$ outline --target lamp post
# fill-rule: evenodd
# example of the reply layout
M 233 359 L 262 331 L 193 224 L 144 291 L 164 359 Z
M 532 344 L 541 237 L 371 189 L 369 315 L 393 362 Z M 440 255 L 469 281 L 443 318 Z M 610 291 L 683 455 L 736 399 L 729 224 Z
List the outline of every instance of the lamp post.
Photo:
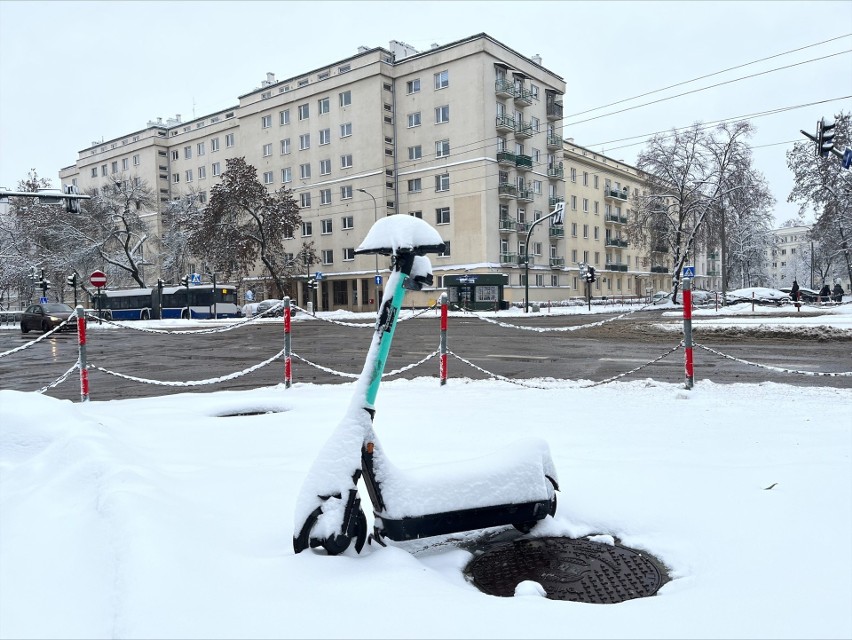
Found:
M 554 211 L 543 217 L 533 222 L 527 233 L 525 245 L 525 294 L 524 309 L 525 313 L 529 312 L 530 303 L 529 298 L 529 261 L 530 251 L 529 246 L 532 233 L 535 226 L 540 223 L 555 216 L 554 224 L 562 224 L 564 215 L 564 201 L 556 203 Z
M 378 262 L 378 253 L 375 256 L 375 276 L 374 280 L 376 289 L 376 304 L 377 314 L 379 313 L 380 303 L 378 292 L 379 281 Z M 377 205 L 375 197 L 370 193 L 364 189 L 357 189 L 357 191 L 366 194 L 373 200 L 374 210 L 374 224 L 377 220 Z

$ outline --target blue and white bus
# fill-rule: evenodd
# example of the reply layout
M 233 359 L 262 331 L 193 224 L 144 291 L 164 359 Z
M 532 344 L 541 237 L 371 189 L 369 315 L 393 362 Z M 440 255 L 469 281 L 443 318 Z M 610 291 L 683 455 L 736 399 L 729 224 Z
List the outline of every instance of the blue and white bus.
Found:
M 117 290 L 105 290 L 93 296 L 93 308 L 102 310 L 105 316 L 117 320 L 186 319 L 234 318 L 239 316 L 236 287 L 228 285 L 218 285 L 214 288 L 210 285 L 195 285 L 188 288 L 183 286 L 163 286 L 161 297 L 158 287 Z M 187 305 L 187 292 L 190 297 Z

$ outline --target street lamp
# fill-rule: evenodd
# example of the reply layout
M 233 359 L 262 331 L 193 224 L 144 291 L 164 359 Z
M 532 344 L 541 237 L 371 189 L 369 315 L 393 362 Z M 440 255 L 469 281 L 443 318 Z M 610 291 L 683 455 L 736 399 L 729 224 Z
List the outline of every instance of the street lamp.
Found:
M 378 293 L 379 280 L 378 263 L 378 253 L 375 256 L 375 278 L 374 280 L 376 288 L 376 304 L 377 314 L 379 313 L 380 303 Z M 377 220 L 377 205 L 375 197 L 370 193 L 364 189 L 356 189 L 357 191 L 365 194 L 369 196 L 373 200 L 374 208 L 374 224 Z
M 555 218 L 552 224 L 562 224 L 564 217 L 564 201 L 556 203 L 554 211 L 543 217 L 533 222 L 527 233 L 525 247 L 525 294 L 524 309 L 525 313 L 529 312 L 530 303 L 529 298 L 529 261 L 530 251 L 529 247 L 531 237 L 534 227 L 542 222 L 555 216 Z

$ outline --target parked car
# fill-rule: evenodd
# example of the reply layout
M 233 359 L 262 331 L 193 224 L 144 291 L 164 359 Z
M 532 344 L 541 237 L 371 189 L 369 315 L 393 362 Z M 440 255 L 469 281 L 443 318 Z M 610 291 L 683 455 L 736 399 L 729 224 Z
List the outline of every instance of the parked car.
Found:
M 799 302 L 818 302 L 819 296 L 818 292 L 808 288 L 800 287 L 799 292 Z M 792 298 L 791 293 L 791 287 L 780 288 L 779 290 Z
M 279 317 L 283 316 L 283 301 L 279 299 L 268 299 L 259 303 L 253 315 L 260 315 L 265 314 L 265 317 Z M 290 317 L 294 317 L 296 314 L 295 304 L 292 300 L 290 303 Z M 265 313 L 277 305 L 280 307 L 271 313 Z
M 780 290 L 761 287 L 750 287 L 727 292 L 726 304 L 748 303 L 752 302 L 763 305 L 773 305 L 780 306 L 791 302 L 790 295 Z
M 20 326 L 22 333 L 27 333 L 31 330 L 41 331 L 47 333 L 75 314 L 74 310 L 69 305 L 62 303 L 40 303 L 31 305 L 25 309 L 21 316 Z M 62 330 L 76 331 L 77 327 L 76 321 L 72 321 L 64 326 Z

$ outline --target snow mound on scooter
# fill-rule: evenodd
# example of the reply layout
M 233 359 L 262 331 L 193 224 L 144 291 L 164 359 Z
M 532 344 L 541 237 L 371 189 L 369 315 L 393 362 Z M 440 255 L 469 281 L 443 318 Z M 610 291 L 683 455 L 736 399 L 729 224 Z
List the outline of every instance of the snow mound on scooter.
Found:
M 547 476 L 558 482 L 547 442 L 540 439 L 529 438 L 517 442 L 493 453 L 458 462 L 429 465 L 414 469 L 400 469 L 390 462 L 387 455 L 375 457 L 375 473 L 381 487 L 386 509 L 381 515 L 394 519 L 499 505 L 518 504 L 550 500 L 554 490 Z
M 365 239 L 356 249 L 356 253 L 375 252 L 388 254 L 396 253 L 400 250 L 417 252 L 418 248 L 434 251 L 444 243 L 437 231 L 421 219 L 412 216 L 402 215 L 394 215 L 376 221 L 369 231 Z

